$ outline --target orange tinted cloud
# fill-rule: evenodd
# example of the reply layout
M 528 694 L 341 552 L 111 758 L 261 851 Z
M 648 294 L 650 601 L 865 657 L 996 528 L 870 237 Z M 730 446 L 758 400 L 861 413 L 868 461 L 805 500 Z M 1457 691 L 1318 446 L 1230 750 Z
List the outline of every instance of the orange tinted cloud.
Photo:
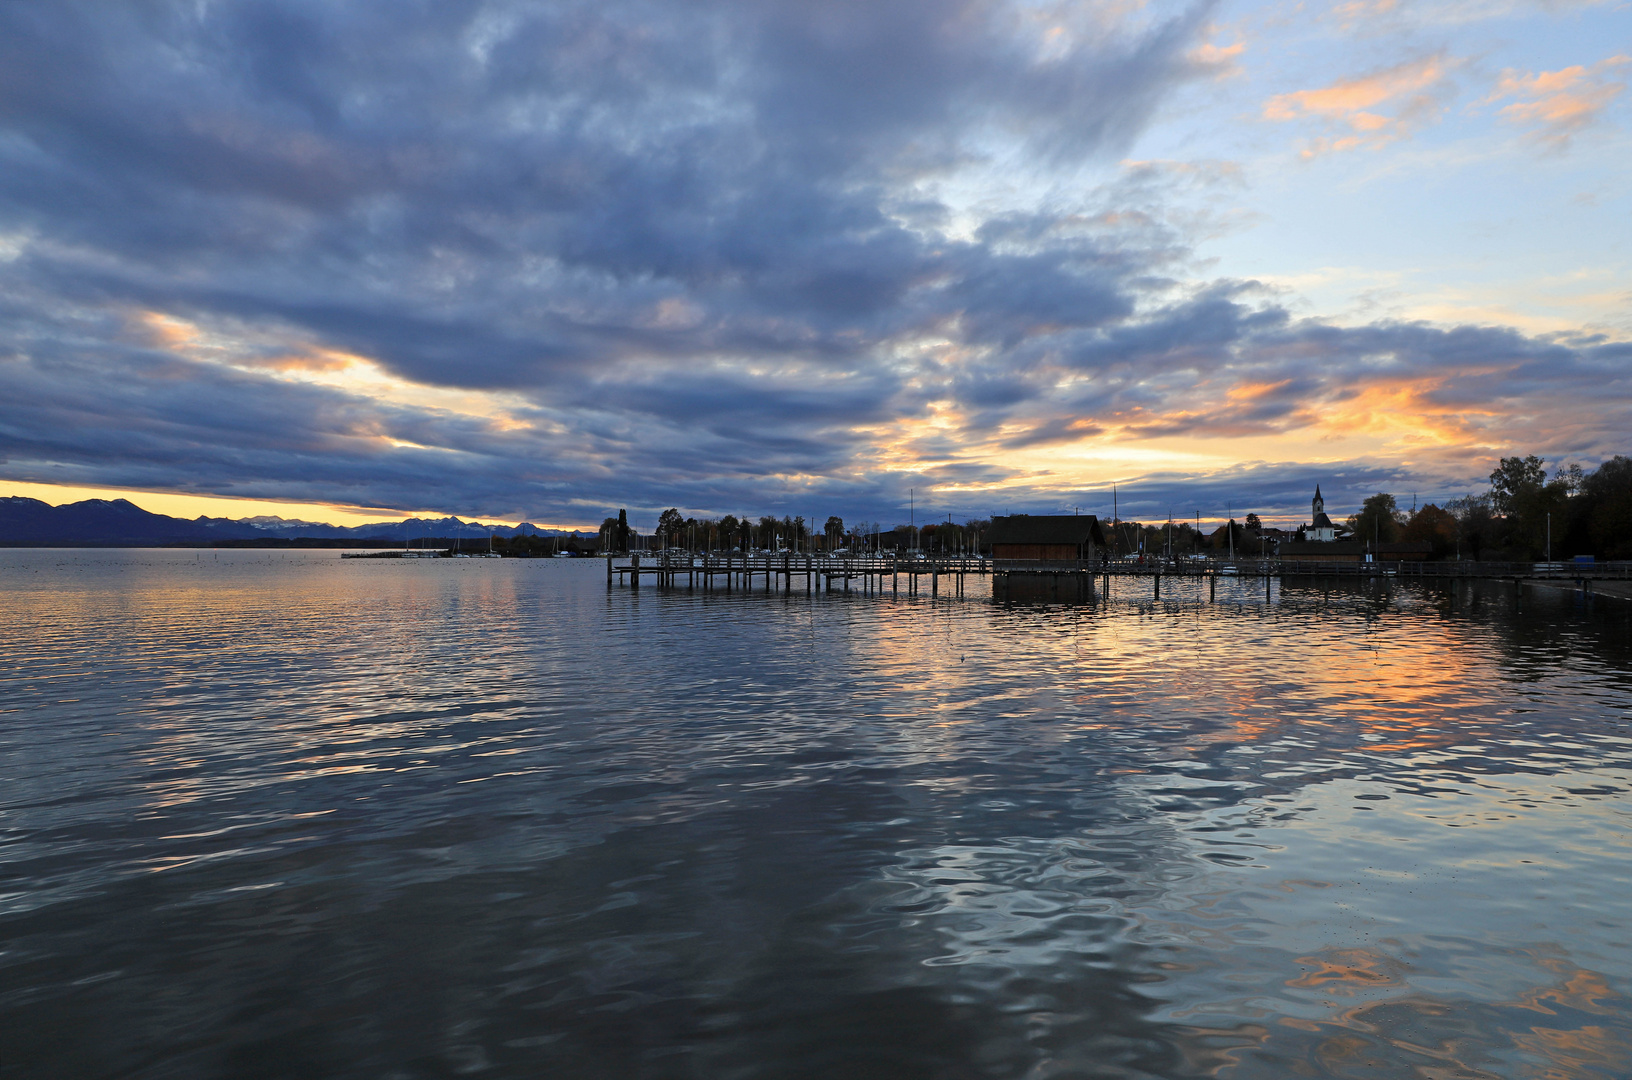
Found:
M 1207 41 L 1195 48 L 1187 55 L 1187 59 L 1197 67 L 1211 72 L 1215 78 L 1223 79 L 1232 77 L 1240 73 L 1240 58 L 1247 48 L 1244 41 L 1238 40 L 1226 46 Z
M 1534 127 L 1538 138 L 1560 149 L 1566 147 L 1573 136 L 1597 120 L 1602 112 L 1625 88 L 1625 80 L 1613 77 L 1617 70 L 1632 62 L 1632 57 L 1617 54 L 1590 67 L 1577 65 L 1550 72 L 1519 74 L 1512 71 L 1505 72 L 1488 102 L 1509 98 L 1519 99 L 1501 109 L 1500 114 L 1507 121 Z
M 1374 149 L 1407 135 L 1414 126 L 1437 109 L 1439 97 L 1449 85 L 1449 72 L 1455 63 L 1440 53 L 1365 75 L 1335 82 L 1323 87 L 1273 96 L 1263 107 L 1263 118 L 1274 121 L 1316 120 L 1339 130 L 1336 134 L 1318 137 L 1306 144 L 1301 155 L 1308 158 L 1325 153 L 1365 147 Z

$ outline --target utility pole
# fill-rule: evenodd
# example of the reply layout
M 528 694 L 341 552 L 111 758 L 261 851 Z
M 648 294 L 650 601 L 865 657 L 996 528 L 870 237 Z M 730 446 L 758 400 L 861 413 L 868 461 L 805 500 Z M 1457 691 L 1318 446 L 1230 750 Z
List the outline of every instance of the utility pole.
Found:
M 1117 498 L 1117 485 L 1113 481 L 1113 536 L 1116 540 L 1118 550 L 1120 541 L 1119 528 L 1119 514 Z

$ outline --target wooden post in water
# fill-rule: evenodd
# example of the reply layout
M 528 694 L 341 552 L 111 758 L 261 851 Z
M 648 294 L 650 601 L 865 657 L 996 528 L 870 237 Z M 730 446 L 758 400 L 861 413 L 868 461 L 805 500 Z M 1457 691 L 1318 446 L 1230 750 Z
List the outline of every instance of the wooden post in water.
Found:
M 640 557 L 638 552 L 631 552 L 631 562 L 630 579 L 632 587 L 638 588 L 639 582 Z
M 1216 588 L 1217 576 L 1216 571 L 1209 576 L 1209 602 L 1216 601 Z
M 1153 595 L 1153 599 L 1160 599 L 1161 577 L 1159 572 L 1153 575 L 1153 582 L 1154 586 Z
M 606 563 L 607 583 L 609 588 L 613 585 L 614 575 L 613 556 L 609 553 L 606 557 Z

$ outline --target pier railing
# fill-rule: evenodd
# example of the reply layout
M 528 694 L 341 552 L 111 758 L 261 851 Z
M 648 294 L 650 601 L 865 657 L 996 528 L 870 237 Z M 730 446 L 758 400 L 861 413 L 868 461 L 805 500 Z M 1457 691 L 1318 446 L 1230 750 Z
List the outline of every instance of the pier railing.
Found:
M 754 587 L 760 580 L 768 590 L 778 585 L 791 593 L 796 579 L 809 591 L 820 588 L 849 590 L 854 581 L 863 592 L 880 591 L 887 579 L 893 591 L 900 591 L 900 581 L 907 580 L 907 592 L 917 592 L 919 579 L 928 578 L 931 595 L 939 594 L 941 578 L 948 579 L 955 594 L 963 594 L 965 577 L 992 573 L 992 561 L 976 555 L 902 553 L 839 555 L 794 552 L 698 553 L 670 551 L 630 553 L 621 564 L 611 555 L 606 556 L 608 585 L 620 580 L 637 587 L 643 577 L 657 585 L 701 585 L 704 589 Z

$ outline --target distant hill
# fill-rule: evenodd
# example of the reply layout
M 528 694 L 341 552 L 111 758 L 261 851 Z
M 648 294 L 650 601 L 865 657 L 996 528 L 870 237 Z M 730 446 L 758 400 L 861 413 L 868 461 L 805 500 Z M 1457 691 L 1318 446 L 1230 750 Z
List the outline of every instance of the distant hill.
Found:
M 151 513 L 124 499 L 110 500 L 95 499 L 56 506 L 32 498 L 0 497 L 0 546 L 153 546 L 255 541 L 348 540 L 386 544 L 417 537 L 560 535 L 556 530 L 541 530 L 529 523 L 507 526 L 462 521 L 455 517 L 384 522 L 348 527 L 271 517 L 232 519 L 201 516 L 192 520 Z
M 254 527 L 225 521 L 190 521 L 149 512 L 126 500 L 90 500 L 56 506 L 32 498 L 12 497 L 0 499 L 0 543 L 52 545 L 109 544 L 156 545 L 183 542 L 208 542 L 215 539 L 247 539 L 256 535 Z

